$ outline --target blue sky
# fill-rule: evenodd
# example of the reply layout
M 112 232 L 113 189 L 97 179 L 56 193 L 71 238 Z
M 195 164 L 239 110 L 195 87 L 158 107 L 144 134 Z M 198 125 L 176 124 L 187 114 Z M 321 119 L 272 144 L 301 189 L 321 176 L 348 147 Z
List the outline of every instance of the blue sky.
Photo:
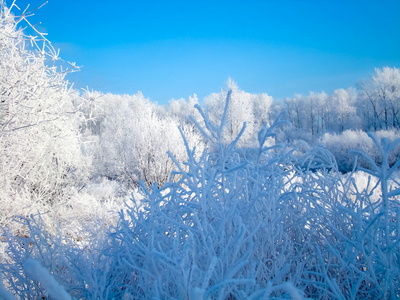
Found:
M 229 77 L 233 78 L 241 89 L 253 93 L 265 92 L 277 99 L 283 99 L 298 93 L 306 94 L 310 91 L 324 91 L 330 94 L 334 89 L 355 86 L 360 79 L 368 77 L 376 67 L 400 67 L 400 0 L 364 1 L 339 0 L 333 1 L 232 1 L 190 1 L 116 0 L 112 1 L 90 0 L 49 0 L 48 4 L 36 12 L 32 22 L 42 21 L 41 28 L 46 31 L 54 46 L 61 49 L 61 58 L 84 66 L 81 71 L 68 77 L 74 82 L 76 88 L 86 87 L 103 92 L 131 94 L 141 91 L 153 101 L 163 104 L 174 98 L 186 98 L 196 92 L 200 99 L 213 92 L 219 92 Z M 20 0 L 16 2 L 22 8 L 28 2 L 34 7 L 43 2 L 39 0 Z

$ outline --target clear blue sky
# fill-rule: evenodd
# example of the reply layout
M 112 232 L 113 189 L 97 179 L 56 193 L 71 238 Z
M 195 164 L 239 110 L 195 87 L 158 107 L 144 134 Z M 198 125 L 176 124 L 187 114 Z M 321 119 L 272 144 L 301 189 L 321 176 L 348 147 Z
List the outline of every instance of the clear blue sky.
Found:
M 279 100 L 300 93 L 307 94 L 310 90 L 330 93 L 337 88 L 345 88 L 356 85 L 357 81 L 373 73 L 375 67 L 400 67 L 400 0 L 364 1 L 321 1 L 251 1 L 191 1 L 116 0 L 112 1 L 92 0 L 49 0 L 48 4 L 36 12 L 32 22 L 42 21 L 41 27 L 48 32 L 48 37 L 56 48 L 61 48 L 61 58 L 83 65 L 81 72 L 69 76 L 77 88 L 84 87 L 104 92 L 132 94 L 140 90 L 147 97 L 161 104 L 196 93 L 200 99 L 213 92 L 219 92 L 229 77 L 233 78 L 241 89 L 254 93 L 265 92 Z M 16 2 L 23 8 L 27 2 L 36 7 L 45 0 L 20 0 Z

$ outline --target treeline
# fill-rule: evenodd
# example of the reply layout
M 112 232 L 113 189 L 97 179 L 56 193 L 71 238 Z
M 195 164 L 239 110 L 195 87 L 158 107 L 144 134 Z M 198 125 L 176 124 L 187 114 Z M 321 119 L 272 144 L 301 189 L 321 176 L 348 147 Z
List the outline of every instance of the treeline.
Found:
M 319 93 L 311 92 L 308 96 L 298 95 L 292 98 L 287 98 L 282 102 L 278 103 L 274 103 L 277 111 L 286 110 L 290 120 L 295 127 L 309 134 L 313 137 L 318 136 L 327 132 L 334 133 L 340 133 L 349 129 L 355 130 L 372 131 L 396 129 L 400 129 L 400 72 L 398 68 L 393 68 L 385 67 L 381 69 L 376 68 L 374 73 L 367 79 L 360 81 L 357 88 L 340 89 L 335 90 L 330 96 L 323 92 Z
M 281 139 L 289 141 L 305 141 L 311 145 L 321 144 L 334 154 L 340 171 L 345 172 L 351 171 L 354 166 L 355 156 L 349 153 L 354 149 L 361 149 L 376 161 L 381 162 L 380 156 L 367 132 L 373 132 L 380 138 L 387 138 L 391 142 L 400 137 L 399 113 L 400 109 L 400 69 L 385 67 L 381 69 L 377 68 L 368 79 L 360 80 L 356 88 L 340 89 L 336 90 L 330 95 L 323 92 L 319 93 L 311 92 L 308 96 L 296 95 L 292 98 L 287 98 L 281 102 L 274 102 L 271 111 L 272 120 L 279 112 L 285 111 L 294 128 L 288 130 L 282 134 Z M 400 149 L 398 146 L 392 153 L 388 164 L 393 165 L 400 156 Z

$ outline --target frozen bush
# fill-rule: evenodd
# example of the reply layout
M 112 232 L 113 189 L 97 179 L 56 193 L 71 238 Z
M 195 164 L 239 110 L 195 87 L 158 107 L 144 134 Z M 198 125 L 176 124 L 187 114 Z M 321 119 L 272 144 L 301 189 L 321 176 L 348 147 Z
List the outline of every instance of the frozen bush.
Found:
M 3 230 L 3 241 L 7 242 L 8 246 L 4 254 L 7 259 L 2 261 L 0 265 L 0 272 L 4 274 L 3 281 L 7 289 L 20 299 L 41 299 L 49 296 L 53 299 L 68 299 L 68 294 L 75 299 L 109 299 L 107 289 L 108 283 L 112 278 L 109 273 L 111 269 L 109 257 L 104 254 L 110 245 L 106 232 L 101 222 L 91 223 L 91 227 L 86 227 L 86 234 L 82 240 L 73 239 L 60 228 L 55 232 L 50 232 L 41 216 L 41 215 L 18 219 L 22 226 L 26 226 L 28 234 L 24 235 L 15 235 L 7 230 Z M 55 297 L 53 289 L 58 289 Z M 65 288 L 64 293 L 59 287 Z
M 378 140 L 382 140 L 380 139 L 385 138 L 387 139 L 389 143 L 393 143 L 394 141 L 400 137 L 400 130 L 392 129 L 390 130 L 381 130 L 374 133 L 374 134 Z M 388 158 L 388 162 L 389 166 L 393 166 L 400 158 L 400 145 L 396 145 L 391 151 Z M 382 162 L 382 158 L 380 155 L 377 161 L 380 165 Z
M 175 298 L 202 298 L 209 299 L 279 297 L 288 294 L 302 295 L 298 290 L 285 285 L 285 281 L 295 281 L 299 286 L 301 278 L 294 275 L 294 270 L 300 266 L 292 263 L 302 250 L 290 242 L 291 234 L 295 235 L 297 227 L 285 226 L 286 221 L 292 216 L 280 197 L 287 177 L 291 176 L 291 153 L 284 145 L 271 147 L 265 146 L 266 139 L 273 136 L 274 128 L 282 125 L 283 121 L 278 121 L 270 128 L 263 127 L 259 135 L 259 145 L 255 159 L 253 150 L 249 159 L 235 146 L 245 127 L 231 144 L 225 144 L 222 136 L 226 112 L 226 108 L 220 126 L 214 124 L 204 115 L 206 128 L 199 128 L 212 146 L 213 152 L 204 151 L 199 159 L 195 159 L 193 150 L 187 147 L 189 159 L 186 172 L 177 162 L 181 179 L 176 183 L 170 183 L 160 190 L 153 186 L 151 193 L 147 192 L 141 206 L 134 205 L 125 212 L 121 212 L 121 219 L 114 234 L 117 247 L 113 256 L 118 276 L 116 282 L 123 282 L 123 286 L 117 285 L 113 287 L 114 297 L 142 298 L 155 297 L 164 299 Z
M 23 267 L 25 272 L 29 276 L 34 280 L 40 283 L 44 288 L 49 296 L 55 299 L 66 300 L 70 300 L 71 298 L 65 290 L 63 286 L 60 285 L 48 271 L 47 269 L 40 265 L 40 263 L 33 259 L 29 258 L 25 260 Z
M 376 201 L 372 200 L 370 192 L 358 188 L 350 178 L 349 182 L 343 186 L 344 193 L 339 201 L 334 202 L 330 201 L 331 205 L 332 216 L 326 219 L 323 232 L 324 242 L 316 245 L 318 261 L 316 273 L 323 279 L 317 286 L 322 289 L 328 286 L 332 297 L 339 299 L 393 299 L 399 297 L 400 291 L 398 283 L 400 279 L 400 273 L 398 260 L 400 252 L 400 237 L 398 216 L 400 211 L 399 200 L 400 189 L 398 183 L 392 184 L 394 173 L 400 165 L 400 159 L 390 168 L 389 161 L 390 152 L 400 144 L 400 138 L 391 143 L 385 138 L 378 140 L 373 134 L 369 134 L 382 160 L 380 166 L 363 151 L 353 151 L 368 168 L 359 166 L 359 169 L 377 178 L 381 191 L 380 200 Z M 347 197 L 346 193 L 352 188 L 353 197 Z
M 340 172 L 350 172 L 354 166 L 354 156 L 349 153 L 352 150 L 357 149 L 364 152 L 376 162 L 380 164 L 382 163 L 382 159 L 381 155 L 377 150 L 372 139 L 371 139 L 366 132 L 359 130 L 355 131 L 351 130 L 347 130 L 339 134 L 335 134 L 327 133 L 321 138 L 321 142 L 335 157 L 337 161 Z M 386 137 L 391 143 L 400 136 L 399 130 L 391 129 L 393 130 L 382 130 L 375 133 L 378 139 Z M 388 161 L 389 165 L 393 165 L 400 157 L 400 147 L 396 146 L 391 152 Z M 364 162 L 360 162 L 365 168 Z
M 358 149 L 368 153 L 371 157 L 378 158 L 378 154 L 375 149 L 372 141 L 368 136 L 366 132 L 360 130 L 356 131 L 351 130 L 347 130 L 339 134 L 332 133 L 327 133 L 321 138 L 321 142 L 335 157 L 338 165 L 339 171 L 344 172 L 349 172 L 353 169 L 354 165 L 354 156 L 349 153 L 350 150 Z

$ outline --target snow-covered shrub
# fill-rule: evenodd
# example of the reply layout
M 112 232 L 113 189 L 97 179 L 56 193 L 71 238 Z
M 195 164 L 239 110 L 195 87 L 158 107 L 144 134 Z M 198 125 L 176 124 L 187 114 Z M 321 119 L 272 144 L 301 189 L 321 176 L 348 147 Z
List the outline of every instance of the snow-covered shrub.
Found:
M 356 149 L 364 152 L 376 162 L 380 164 L 382 163 L 382 158 L 373 141 L 366 132 L 359 130 L 355 131 L 351 130 L 347 130 L 339 134 L 333 133 L 327 133 L 321 137 L 321 142 L 335 157 L 337 161 L 340 172 L 350 172 L 354 166 L 354 155 L 351 155 L 350 151 Z M 391 130 L 382 130 L 375 133 L 378 139 L 386 137 L 391 143 L 400 136 L 400 131 L 393 129 Z M 388 161 L 389 165 L 393 165 L 400 157 L 400 146 L 396 146 L 391 152 Z M 364 162 L 360 162 L 365 168 Z
M 387 139 L 389 143 L 393 143 L 394 141 L 400 137 L 400 130 L 392 129 L 390 130 L 382 130 L 375 132 L 374 133 L 374 134 L 378 140 L 382 140 L 380 139 L 385 138 Z M 398 143 L 390 152 L 389 154 L 388 161 L 389 166 L 393 166 L 400 158 L 400 146 Z M 380 164 L 382 163 L 382 155 L 379 155 L 377 162 Z
M 187 147 L 188 154 L 187 171 L 182 168 L 178 162 L 180 181 L 166 185 L 161 190 L 154 186 L 151 192 L 147 193 L 140 206 L 133 205 L 125 212 L 121 212 L 121 219 L 113 234 L 117 245 L 112 265 L 116 266 L 117 277 L 112 287 L 113 297 L 140 298 L 154 297 L 164 299 L 208 299 L 247 298 L 252 299 L 276 297 L 292 293 L 299 298 L 301 293 L 287 282 L 292 281 L 299 285 L 300 276 L 293 276 L 298 265 L 293 264 L 294 258 L 303 250 L 290 242 L 290 234 L 295 234 L 296 229 L 285 223 L 291 216 L 284 199 L 280 199 L 285 183 L 292 173 L 290 151 L 283 146 L 265 147 L 265 140 L 273 135 L 274 128 L 284 122 L 278 120 L 272 128 L 263 127 L 259 135 L 259 147 L 250 152 L 251 160 L 235 146 L 243 130 L 233 142 L 225 144 L 222 135 L 227 109 L 225 109 L 221 126 L 216 126 L 205 117 L 206 129 L 199 128 L 213 146 L 214 151 L 205 150 L 200 158 L 196 159 L 193 150 Z
M 338 299 L 394 299 L 399 297 L 400 293 L 399 283 L 400 277 L 400 267 L 399 263 L 400 249 L 399 215 L 400 209 L 399 201 L 400 189 L 399 183 L 394 182 L 394 172 L 400 167 L 400 159 L 391 168 L 388 163 L 390 152 L 400 144 L 400 138 L 391 143 L 385 138 L 379 141 L 374 135 L 369 134 L 382 158 L 382 162 L 380 166 L 363 151 L 353 151 L 369 168 L 358 167 L 359 169 L 377 178 L 380 185 L 381 195 L 379 202 L 371 197 L 372 192 L 359 189 L 350 178 L 347 184 L 343 185 L 343 195 L 336 201 L 330 201 L 330 208 L 325 212 L 331 212 L 332 216 L 327 218 L 323 214 L 322 231 L 323 242 L 316 245 L 318 262 L 314 271 L 322 280 L 314 286 L 322 290 L 328 290 L 331 297 Z M 353 194 L 351 198 L 346 196 L 348 192 Z
M 354 201 L 356 201 L 356 195 L 361 192 L 367 195 L 371 203 L 380 201 L 381 197 L 381 191 L 378 178 L 375 177 L 365 172 L 358 170 L 354 172 L 348 173 L 342 175 L 343 180 L 348 180 L 350 177 L 351 183 L 352 181 L 349 192 L 349 197 Z
M 332 133 L 327 133 L 321 138 L 321 142 L 335 157 L 338 165 L 339 171 L 344 172 L 349 172 L 354 168 L 355 157 L 348 152 L 351 150 L 358 149 L 363 151 L 367 153 L 372 157 L 377 158 L 378 154 L 374 146 L 372 141 L 366 132 L 359 130 L 355 131 L 351 130 L 347 130 L 339 134 Z
M 188 171 L 180 170 L 182 180 L 161 190 L 155 188 L 144 197 L 143 206 L 134 206 L 121 215 L 121 220 L 114 234 L 118 245 L 115 263 L 121 281 L 125 283 L 123 289 L 114 287 L 117 297 L 146 297 L 150 295 L 160 298 L 238 298 L 281 297 L 286 292 L 274 287 L 282 288 L 286 282 L 291 282 L 298 296 L 302 295 L 315 299 L 335 298 L 340 299 L 383 298 L 398 297 L 398 267 L 397 258 L 400 252 L 398 240 L 398 189 L 383 192 L 389 188 L 382 186 L 381 201 L 373 203 L 368 192 L 354 189 L 352 178 L 343 181 L 332 154 L 323 147 L 312 149 L 300 160 L 294 160 L 290 150 L 280 145 L 264 147 L 265 138 L 271 134 L 276 125 L 269 130 L 263 128 L 259 134 L 259 149 L 237 149 L 234 141 L 227 145 L 221 137 L 223 130 L 212 123 L 205 117 L 205 125 L 208 130 L 200 128 L 214 150 L 204 152 L 200 159 L 195 160 L 189 147 Z M 386 173 L 370 165 L 377 172 L 372 174 L 385 183 L 399 165 L 399 161 Z M 383 158 L 383 170 L 388 167 L 388 154 L 395 145 L 385 146 L 380 151 Z
M 86 235 L 82 241 L 74 241 L 59 228 L 55 233 L 49 232 L 45 222 L 40 216 L 26 218 L 20 218 L 19 222 L 28 228 L 26 236 L 16 236 L 6 230 L 3 235 L 3 240 L 7 242 L 8 246 L 5 254 L 7 259 L 0 264 L 0 273 L 4 274 L 3 279 L 6 289 L 11 291 L 20 299 L 39 299 L 51 297 L 53 299 L 70 299 L 69 295 L 76 299 L 107 299 L 107 287 L 110 279 L 108 270 L 110 270 L 109 257 L 102 254 L 109 246 L 106 230 L 101 226 L 101 222 L 95 223 L 86 228 Z M 54 297 L 54 289 L 58 290 L 58 294 Z

